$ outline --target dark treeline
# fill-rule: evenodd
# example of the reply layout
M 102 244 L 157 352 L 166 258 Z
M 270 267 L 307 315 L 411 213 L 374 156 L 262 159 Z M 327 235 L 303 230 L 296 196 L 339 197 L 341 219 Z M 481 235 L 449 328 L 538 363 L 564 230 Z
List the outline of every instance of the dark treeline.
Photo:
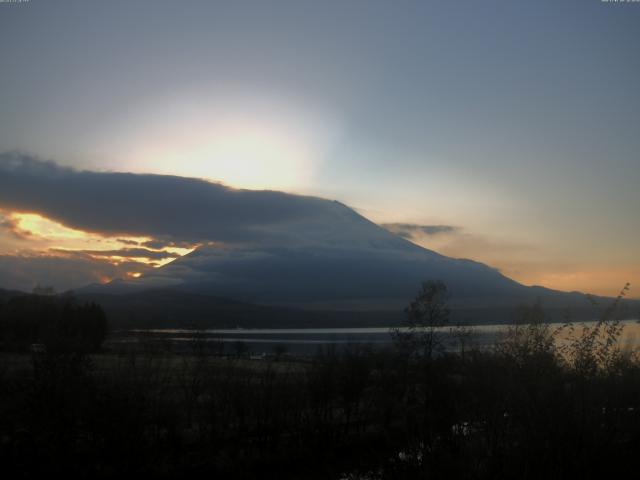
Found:
M 555 328 L 544 322 L 545 314 L 539 304 L 521 308 L 518 320 L 491 349 L 473 349 L 470 330 L 459 329 L 457 352 L 443 352 L 434 325 L 446 320 L 447 310 L 437 289 L 426 288 L 408 310 L 409 330 L 397 336 L 395 347 L 384 351 L 356 345 L 339 350 L 322 348 L 314 358 L 260 361 L 211 355 L 217 347 L 194 334 L 189 354 L 178 355 L 151 345 L 95 355 L 82 352 L 38 353 L 30 358 L 6 355 L 0 375 L 0 460 L 5 471 L 12 470 L 22 477 L 68 476 L 114 477 L 128 473 L 149 476 L 206 475 L 212 478 L 410 479 L 414 478 L 523 479 L 607 478 L 627 474 L 634 466 L 640 443 L 640 363 L 635 353 L 619 347 L 620 326 L 609 308 L 595 326 L 567 330 L 567 342 L 554 342 Z
M 24 351 L 36 345 L 49 350 L 98 351 L 107 336 L 107 320 L 101 307 L 93 302 L 78 303 L 72 295 L 34 294 L 15 295 L 4 301 L 0 298 L 0 349 L 12 351 Z

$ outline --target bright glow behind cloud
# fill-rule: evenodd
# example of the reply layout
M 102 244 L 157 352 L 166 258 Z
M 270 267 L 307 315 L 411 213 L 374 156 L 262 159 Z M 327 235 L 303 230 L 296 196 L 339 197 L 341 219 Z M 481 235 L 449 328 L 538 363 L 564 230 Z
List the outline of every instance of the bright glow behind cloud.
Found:
M 203 178 L 224 183 L 238 188 L 301 191 L 312 182 L 314 174 L 336 134 L 327 125 L 335 126 L 335 122 L 313 117 L 316 112 L 288 108 L 282 103 L 271 101 L 231 101 L 225 106 L 202 103 L 195 104 L 183 99 L 171 102 L 163 107 L 153 109 L 151 116 L 146 108 L 130 126 L 122 156 L 126 158 L 125 169 L 143 172 L 165 173 Z
M 56 248 L 74 250 L 92 249 L 97 250 L 111 250 L 123 248 L 128 242 L 143 243 L 152 239 L 145 237 L 110 238 L 70 228 L 37 214 L 12 212 L 8 216 L 9 220 L 15 225 L 14 232 L 37 241 L 47 242 L 49 248 Z
M 120 239 L 111 238 L 70 228 L 35 213 L 20 213 L 14 212 L 7 215 L 15 226 L 16 233 L 36 239 L 45 240 L 50 243 L 50 248 L 81 249 L 111 250 L 121 248 L 127 245 L 122 241 L 141 243 L 151 240 L 149 237 L 128 237 Z
M 61 255 L 80 253 L 87 255 L 93 259 L 105 261 L 115 265 L 130 262 L 156 267 L 166 265 L 178 257 L 191 252 L 194 248 L 186 248 L 171 246 L 164 246 L 160 248 L 148 248 L 146 244 L 154 240 L 149 237 L 123 236 L 111 237 L 75 229 L 66 226 L 38 214 L 30 213 L 10 212 L 4 216 L 13 234 L 23 239 L 23 252 L 26 246 L 32 254 Z M 140 272 L 129 272 L 129 276 L 140 277 Z M 132 249 L 139 254 L 131 254 Z

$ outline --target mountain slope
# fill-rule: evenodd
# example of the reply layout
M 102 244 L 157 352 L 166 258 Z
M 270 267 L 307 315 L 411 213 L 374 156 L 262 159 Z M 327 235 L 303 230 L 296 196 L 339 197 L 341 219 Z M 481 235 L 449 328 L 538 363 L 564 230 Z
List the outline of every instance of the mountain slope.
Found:
M 512 305 L 545 296 L 553 303 L 572 305 L 584 301 L 583 296 L 556 292 L 541 288 L 526 287 L 506 277 L 495 269 L 471 260 L 450 258 L 416 245 L 376 225 L 339 202 L 317 199 L 318 208 L 304 218 L 269 226 L 267 231 L 260 231 L 260 242 L 206 245 L 143 278 L 85 290 L 89 292 L 124 293 L 159 288 L 171 288 L 187 292 L 226 297 L 253 303 L 294 306 L 308 309 L 387 310 L 400 310 L 416 293 L 422 280 L 437 279 L 444 281 L 450 289 L 452 305 L 459 308 L 483 308 Z

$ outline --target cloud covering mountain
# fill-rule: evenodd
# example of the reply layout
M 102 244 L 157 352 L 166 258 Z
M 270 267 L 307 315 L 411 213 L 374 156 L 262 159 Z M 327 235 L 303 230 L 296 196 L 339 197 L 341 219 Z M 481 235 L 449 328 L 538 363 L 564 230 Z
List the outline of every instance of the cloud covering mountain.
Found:
M 157 237 L 194 242 L 239 242 L 262 241 L 272 237 L 277 240 L 277 225 L 330 214 L 325 201 L 314 197 L 296 196 L 274 191 L 256 191 L 235 189 L 203 180 L 165 175 L 80 171 L 20 153 L 12 152 L 0 154 L 0 207 L 8 210 L 36 212 L 74 228 L 112 235 L 124 234 Z
M 168 287 L 262 303 L 297 305 L 312 308 L 400 308 L 414 295 L 421 281 L 439 278 L 447 283 L 456 302 L 465 305 L 484 305 L 532 299 L 542 292 L 520 285 L 489 266 L 469 260 L 449 258 L 410 242 L 402 236 L 415 232 L 434 235 L 456 232 L 453 226 L 394 224 L 381 228 L 341 203 L 320 198 L 269 191 L 240 190 L 199 179 L 162 175 L 80 171 L 19 153 L 0 154 L 0 209 L 12 212 L 33 212 L 80 231 L 95 233 L 120 242 L 120 249 L 78 249 L 50 248 L 45 256 L 5 255 L 0 263 L 0 283 L 7 287 L 21 286 L 30 274 L 53 284 L 56 276 L 64 277 L 63 285 L 78 287 L 106 274 L 123 277 L 135 267 L 135 277 L 93 289 L 116 293 L 162 287 Z M 162 254 L 151 249 L 198 244 L 196 250 L 160 268 L 135 263 L 137 255 L 151 260 L 162 257 L 178 257 L 175 253 Z M 4 228 L 15 229 L 16 225 L 8 221 Z M 112 258 L 105 271 L 104 260 Z
M 395 299 L 408 299 L 421 281 L 430 278 L 443 278 L 459 296 L 503 293 L 520 287 L 493 269 L 473 261 L 451 259 L 420 247 L 376 225 L 339 202 L 272 191 L 240 190 L 198 179 L 161 175 L 79 171 L 19 153 L 8 153 L 0 156 L 0 208 L 10 211 L 34 212 L 70 227 L 107 236 L 138 236 L 152 238 L 140 246 L 127 246 L 118 251 L 79 250 L 74 255 L 116 255 L 125 259 L 144 253 L 144 248 L 166 244 L 197 243 L 201 245 L 196 251 L 160 269 L 146 269 L 143 278 L 128 282 L 134 289 L 170 285 L 263 302 L 306 303 Z

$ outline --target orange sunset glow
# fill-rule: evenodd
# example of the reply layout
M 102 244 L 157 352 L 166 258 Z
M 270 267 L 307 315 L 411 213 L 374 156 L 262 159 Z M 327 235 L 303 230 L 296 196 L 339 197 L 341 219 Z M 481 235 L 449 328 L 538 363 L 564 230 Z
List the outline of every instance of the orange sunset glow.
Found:
M 108 236 L 72 228 L 41 215 L 35 213 L 13 212 L 4 212 L 3 217 L 5 226 L 9 226 L 11 233 L 21 241 L 21 252 L 31 255 L 43 255 L 52 256 L 59 255 L 82 254 L 99 261 L 103 261 L 116 266 L 126 263 L 137 263 L 148 267 L 159 268 L 193 251 L 196 246 L 189 248 L 168 245 L 161 248 L 152 248 L 145 244 L 154 240 L 150 237 L 132 236 L 128 235 Z M 138 278 L 144 274 L 137 271 L 127 271 L 127 277 Z M 104 283 L 113 279 L 103 275 L 99 280 Z M 140 254 L 131 254 L 132 249 Z

